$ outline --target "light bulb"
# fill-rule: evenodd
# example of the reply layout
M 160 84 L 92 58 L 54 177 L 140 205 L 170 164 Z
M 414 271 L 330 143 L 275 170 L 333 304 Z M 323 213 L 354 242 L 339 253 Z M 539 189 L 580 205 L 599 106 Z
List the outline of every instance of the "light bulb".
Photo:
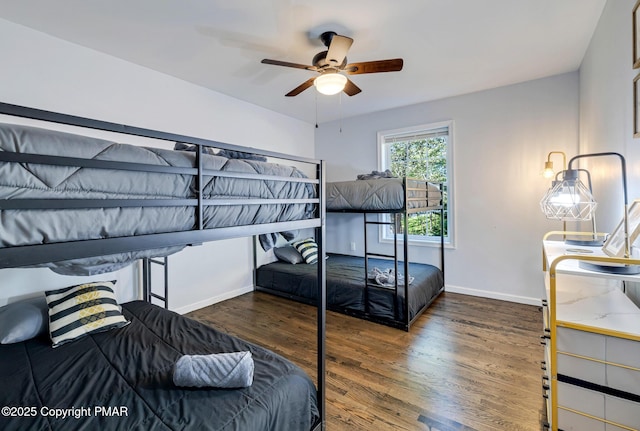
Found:
M 333 95 L 341 92 L 344 88 L 347 82 L 347 77 L 341 74 L 337 73 L 324 73 L 316 78 L 314 81 L 314 85 L 319 93 L 327 95 Z

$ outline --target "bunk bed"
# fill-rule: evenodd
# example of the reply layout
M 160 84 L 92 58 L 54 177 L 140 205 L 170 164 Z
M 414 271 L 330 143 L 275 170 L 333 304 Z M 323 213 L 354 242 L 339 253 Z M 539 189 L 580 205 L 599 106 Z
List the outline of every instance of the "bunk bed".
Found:
M 126 145 L 84 136 L 12 124 L 0 125 L 0 269 L 44 266 L 65 274 L 100 274 L 144 258 L 148 261 L 207 241 L 313 228 L 318 239 L 319 255 L 324 257 L 324 162 L 191 137 L 0 103 L 0 115 L 168 141 L 193 151 L 175 151 Z M 45 335 L 0 345 L 0 404 L 9 409 L 0 416 L 1 429 L 147 429 L 322 430 L 325 426 L 325 300 L 317 302 L 317 384 L 300 367 L 264 348 L 236 338 L 145 301 L 135 301 L 123 304 L 109 303 L 122 323 L 91 332 L 55 347 Z M 188 355 L 211 355 L 250 351 L 254 364 L 252 384 L 241 387 L 192 387 L 176 384 L 177 360 Z M 267 157 L 312 166 L 312 178 L 291 168 L 263 160 Z M 325 269 L 322 263 L 316 266 L 318 297 L 325 298 Z M 262 160 L 246 160 L 247 154 L 261 154 Z M 240 158 L 220 156 L 220 151 L 233 155 L 242 154 Z M 145 285 L 146 300 L 151 286 Z M 52 301 L 48 311 L 53 316 Z
M 444 203 L 442 185 L 410 178 L 378 178 L 327 183 L 326 212 L 362 213 L 364 221 L 364 257 L 342 255 L 327 253 L 326 269 L 327 283 L 326 291 L 328 309 L 408 331 L 411 325 L 444 289 Z M 256 269 L 256 289 L 306 303 L 315 304 L 317 299 L 312 268 L 308 265 L 297 265 L 280 259 Z M 408 231 L 401 226 L 406 226 L 409 213 L 438 211 L 440 215 L 440 259 L 439 268 L 432 265 L 409 262 Z M 394 235 L 392 254 L 370 253 L 367 238 L 367 227 L 392 224 L 395 232 L 403 232 L 402 252 L 399 252 L 398 236 Z M 378 214 L 390 214 L 390 221 L 381 221 Z

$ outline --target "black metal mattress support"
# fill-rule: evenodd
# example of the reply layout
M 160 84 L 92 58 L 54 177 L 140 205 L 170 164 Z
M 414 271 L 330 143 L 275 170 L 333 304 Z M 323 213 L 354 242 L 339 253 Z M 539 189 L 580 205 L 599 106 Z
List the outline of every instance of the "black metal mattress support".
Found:
M 7 152 L 0 150 L 0 163 L 29 163 L 92 168 L 193 175 L 196 191 L 193 198 L 183 199 L 10 199 L 0 200 L 0 210 L 42 209 L 77 209 L 100 208 L 191 206 L 196 210 L 196 228 L 184 231 L 27 245 L 0 248 L 0 269 L 29 266 L 72 259 L 146 250 L 168 247 L 198 245 L 206 242 L 224 239 L 246 237 L 267 233 L 309 228 L 315 229 L 320 255 L 325 256 L 325 167 L 322 161 L 182 135 L 124 125 L 4 103 L 0 103 L 0 114 L 29 119 L 181 143 L 196 145 L 194 168 L 185 168 L 129 162 L 123 162 Z M 208 200 L 202 198 L 203 176 L 219 176 L 310 183 L 317 188 L 317 199 L 222 199 Z M 313 164 L 316 172 L 316 178 L 294 178 L 245 173 L 215 171 L 203 169 L 200 147 L 208 147 L 257 154 L 278 159 Z M 317 209 L 314 218 L 291 221 L 203 229 L 203 208 L 208 205 L 253 205 L 281 204 L 314 204 Z M 324 258 L 318 262 L 318 297 L 323 299 L 318 302 L 317 329 L 317 383 L 320 420 L 313 430 L 325 429 L 325 374 L 326 280 Z M 150 301 L 152 295 L 148 289 L 145 299 Z M 143 275 L 149 275 L 149 269 L 145 266 Z M 169 295 L 165 284 L 165 298 Z
M 444 205 L 443 183 L 439 184 L 441 198 L 440 205 L 434 207 L 420 208 L 411 208 L 411 202 L 423 199 L 409 196 L 411 191 L 418 191 L 422 189 L 408 187 L 406 176 L 402 182 L 404 194 L 404 205 L 401 209 L 379 210 L 361 210 L 355 209 L 327 210 L 328 212 L 343 213 L 363 213 L 364 225 L 364 263 L 365 267 L 364 294 L 365 307 L 369 308 L 367 298 L 369 282 L 366 278 L 369 272 L 368 263 L 368 257 L 376 257 L 390 259 L 394 262 L 394 273 L 398 275 L 398 264 L 401 259 L 403 263 L 404 283 L 398 284 L 398 277 L 395 277 L 395 297 L 399 295 L 399 289 L 403 289 L 403 319 L 398 318 L 399 311 L 395 308 L 395 319 L 389 319 L 371 315 L 366 308 L 364 312 L 348 309 L 336 310 L 350 315 L 408 331 L 413 323 L 429 306 L 435 298 L 427 303 L 411 318 L 409 312 L 409 256 L 408 221 L 408 214 L 412 213 L 434 211 L 440 212 L 440 267 L 443 277 L 443 291 L 444 289 L 445 263 L 444 250 Z M 368 249 L 367 230 L 368 225 L 393 225 L 397 228 L 402 223 L 405 227 L 403 231 L 402 257 L 398 252 L 398 237 L 394 234 L 393 247 L 393 254 L 370 253 Z M 368 214 L 388 214 L 392 217 L 390 222 L 367 219 Z

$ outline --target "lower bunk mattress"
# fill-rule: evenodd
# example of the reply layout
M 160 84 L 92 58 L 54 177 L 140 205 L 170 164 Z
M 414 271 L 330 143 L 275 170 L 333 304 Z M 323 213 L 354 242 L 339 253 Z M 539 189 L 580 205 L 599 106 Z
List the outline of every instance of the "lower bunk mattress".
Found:
M 405 317 L 403 308 L 404 296 L 404 285 L 399 286 L 399 293 L 396 297 L 394 287 L 379 287 L 370 285 L 365 293 L 365 277 L 364 258 L 337 254 L 327 254 L 326 266 L 327 308 L 335 311 L 346 312 L 365 313 L 375 318 L 404 321 Z M 256 271 L 256 289 L 284 296 L 296 300 L 312 304 L 317 301 L 317 265 L 295 264 L 278 261 L 259 267 Z M 409 277 L 413 279 L 408 288 L 408 302 L 409 320 L 413 320 L 442 292 L 444 284 L 443 272 L 435 266 L 417 263 L 409 263 Z M 375 267 L 382 271 L 394 268 L 393 261 L 369 258 L 369 272 Z M 403 264 L 398 263 L 398 271 L 402 272 Z
M 6 408 L 0 418 L 0 430 L 68 430 L 72 429 L 105 430 L 310 430 L 319 419 L 314 382 L 298 366 L 270 351 L 220 332 L 203 324 L 141 301 L 123 304 L 123 313 L 131 323 L 125 327 L 91 335 L 53 349 L 49 339 L 42 337 L 18 343 L 0 346 L 0 404 Z M 253 385 L 240 389 L 190 388 L 175 387 L 172 380 L 173 366 L 182 354 L 208 354 L 249 350 L 255 363 Z

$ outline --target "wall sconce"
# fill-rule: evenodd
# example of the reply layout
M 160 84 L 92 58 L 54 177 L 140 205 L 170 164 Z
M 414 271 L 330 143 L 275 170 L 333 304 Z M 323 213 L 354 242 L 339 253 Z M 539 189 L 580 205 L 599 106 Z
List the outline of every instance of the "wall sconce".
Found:
M 551 160 L 551 156 L 554 154 L 558 154 L 562 155 L 563 161 L 562 170 L 566 170 L 566 154 L 561 151 L 552 151 L 548 153 L 547 160 L 544 165 L 543 176 L 549 179 L 553 178 L 555 173 L 553 167 L 553 163 Z
M 348 80 L 347 77 L 339 73 L 326 72 L 315 78 L 314 85 L 319 93 L 326 95 L 334 95 L 343 91 Z

